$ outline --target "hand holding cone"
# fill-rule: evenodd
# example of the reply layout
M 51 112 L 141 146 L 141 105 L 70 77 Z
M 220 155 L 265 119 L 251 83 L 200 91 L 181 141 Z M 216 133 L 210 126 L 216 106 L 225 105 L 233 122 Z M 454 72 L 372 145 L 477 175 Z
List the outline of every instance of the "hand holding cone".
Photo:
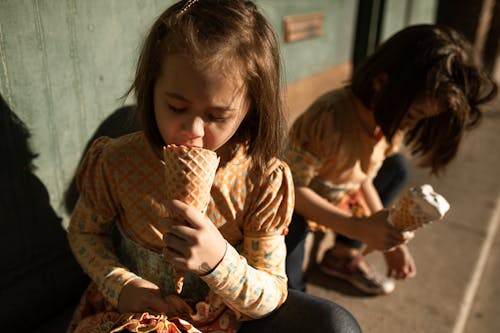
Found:
M 177 199 L 200 211 L 204 214 L 210 199 L 210 192 L 219 162 L 219 158 L 215 152 L 207 149 L 196 147 L 189 147 L 171 144 L 163 148 L 165 188 L 166 199 L 170 200 Z M 182 292 L 184 273 L 174 270 L 174 282 L 177 293 Z M 177 216 L 171 216 L 173 219 Z

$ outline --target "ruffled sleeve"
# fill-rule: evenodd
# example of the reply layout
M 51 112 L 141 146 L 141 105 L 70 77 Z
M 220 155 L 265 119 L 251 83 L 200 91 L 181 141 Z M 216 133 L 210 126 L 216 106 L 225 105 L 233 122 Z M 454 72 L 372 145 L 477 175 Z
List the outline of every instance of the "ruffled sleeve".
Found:
M 213 288 L 238 315 L 240 319 L 251 318 L 259 318 L 269 314 L 283 303 L 287 296 L 287 280 L 285 270 L 286 249 L 284 239 L 287 232 L 293 210 L 294 200 L 294 192 L 291 174 L 287 165 L 280 161 L 275 161 L 264 183 L 256 186 L 249 198 L 243 230 L 243 242 L 239 252 L 229 244 L 226 254 L 220 264 L 209 274 L 203 277 L 204 281 Z
M 77 184 L 80 196 L 71 218 L 68 230 L 68 236 L 70 244 L 76 258 L 87 273 L 97 285 L 101 292 L 112 305 L 117 306 L 119 294 L 124 285 L 137 276 L 121 264 L 114 252 L 111 237 L 112 226 L 118 214 L 118 205 L 115 195 L 117 188 L 112 176 L 113 167 L 111 162 L 113 153 L 112 139 L 104 137 L 98 139 L 93 143 L 80 166 L 77 175 Z

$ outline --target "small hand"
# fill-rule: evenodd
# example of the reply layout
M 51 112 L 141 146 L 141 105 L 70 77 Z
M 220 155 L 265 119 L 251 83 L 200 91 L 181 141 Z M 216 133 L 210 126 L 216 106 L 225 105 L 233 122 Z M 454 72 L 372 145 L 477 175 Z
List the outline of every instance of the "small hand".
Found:
M 379 211 L 367 218 L 362 218 L 355 222 L 358 236 L 355 238 L 364 242 L 368 248 L 385 251 L 392 249 L 397 246 L 409 242 L 414 236 L 414 232 L 401 231 L 396 228 L 387 220 L 388 216 L 388 209 Z
M 159 288 L 154 284 L 146 280 L 138 278 L 127 283 L 123 288 L 120 294 L 118 304 L 118 310 L 123 313 L 136 312 L 167 313 L 170 309 L 169 305 L 162 296 Z
M 168 203 L 170 209 L 183 220 L 165 220 L 166 231 L 162 237 L 166 245 L 163 252 L 164 258 L 177 268 L 200 275 L 209 273 L 222 259 L 225 253 L 227 244 L 223 236 L 209 218 L 193 208 L 178 200 L 174 200 Z
M 408 247 L 406 245 L 402 245 L 397 247 L 391 251 L 384 252 L 385 257 L 387 265 L 387 275 L 394 278 L 399 279 L 413 278 L 416 274 L 416 266 L 413 258 L 409 251 Z
M 169 317 L 180 316 L 184 316 L 193 314 L 193 310 L 183 299 L 176 295 L 172 295 L 165 296 L 165 300 L 169 305 L 169 312 L 166 312 L 167 316 Z

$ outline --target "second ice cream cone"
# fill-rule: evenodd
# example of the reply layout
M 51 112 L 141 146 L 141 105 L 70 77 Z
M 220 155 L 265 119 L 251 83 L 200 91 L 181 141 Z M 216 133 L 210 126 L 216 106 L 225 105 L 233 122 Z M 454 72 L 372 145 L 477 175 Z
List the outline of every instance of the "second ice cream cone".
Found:
M 389 219 L 398 229 L 406 231 L 413 231 L 429 223 L 442 219 L 447 211 L 449 210 L 449 204 L 444 197 L 434 191 L 430 185 L 427 184 L 420 187 L 414 187 L 405 192 L 391 210 L 389 215 Z

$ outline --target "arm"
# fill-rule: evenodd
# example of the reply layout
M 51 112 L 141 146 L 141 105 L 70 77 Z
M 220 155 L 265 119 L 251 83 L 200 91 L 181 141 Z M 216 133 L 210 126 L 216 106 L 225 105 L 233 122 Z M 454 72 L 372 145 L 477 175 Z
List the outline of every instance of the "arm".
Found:
M 339 209 L 324 199 L 307 187 L 301 186 L 296 187 L 296 202 L 295 209 L 306 218 L 333 229 L 336 232 L 351 238 L 360 240 L 365 243 L 368 247 L 379 250 L 386 250 L 394 247 L 408 240 L 411 235 L 407 235 L 399 231 L 390 224 L 387 220 L 387 211 L 383 210 L 365 218 L 358 218 L 350 216 L 350 214 Z
M 279 164 L 266 180 L 266 184 L 260 185 L 253 194 L 253 198 L 245 209 L 246 213 L 243 229 L 244 238 L 241 247 L 237 249 L 229 245 L 222 261 L 212 272 L 202 278 L 216 293 L 222 297 L 227 305 L 243 318 L 260 318 L 269 314 L 280 306 L 285 300 L 287 296 L 287 279 L 285 271 L 286 245 L 285 247 L 284 236 L 291 219 L 293 208 L 294 198 L 292 178 L 289 169 L 283 164 Z
M 354 238 L 357 236 L 354 223 L 351 223 L 360 219 L 353 218 L 350 213 L 342 210 L 333 205 L 308 187 L 304 186 L 295 186 L 295 192 L 296 200 L 295 207 L 295 211 L 307 218 L 334 230 L 334 231 L 349 237 Z
M 113 247 L 109 233 L 111 228 L 111 222 L 96 215 L 84 198 L 80 196 L 71 219 L 68 230 L 68 239 L 73 252 L 76 258 L 82 267 L 96 284 L 107 300 L 115 307 L 118 305 L 118 297 L 124 285 L 138 277 L 121 264 L 113 251 Z
M 176 220 L 165 220 L 166 228 L 164 240 L 167 245 L 163 252 L 164 258 L 179 268 L 199 275 L 208 285 L 212 291 L 222 297 L 225 303 L 235 311 L 240 317 L 259 318 L 269 313 L 282 303 L 286 297 L 286 277 L 284 273 L 284 261 L 286 254 L 283 234 L 272 234 L 265 237 L 258 234 L 252 235 L 245 235 L 240 252 L 228 243 L 214 224 L 204 215 L 178 200 L 173 200 L 169 205 L 172 211 L 182 219 Z
M 108 154 L 112 147 L 108 138 L 100 138 L 93 143 L 79 169 L 77 180 L 80 196 L 72 216 L 68 230 L 69 242 L 75 257 L 94 282 L 107 301 L 120 310 L 126 312 L 137 312 L 149 310 L 162 311 L 168 312 L 168 306 L 161 296 L 159 288 L 150 282 L 139 278 L 120 262 L 114 251 L 110 233 L 117 217 L 118 205 L 112 193 L 116 193 L 116 187 L 112 180 L 115 169 L 110 164 L 107 158 Z
M 367 203 L 371 213 L 374 213 L 384 209 L 382 202 L 378 193 L 378 192 L 373 184 L 373 183 L 372 179 L 367 179 L 366 181 L 362 183 L 361 188 L 360 188 L 364 198 Z

